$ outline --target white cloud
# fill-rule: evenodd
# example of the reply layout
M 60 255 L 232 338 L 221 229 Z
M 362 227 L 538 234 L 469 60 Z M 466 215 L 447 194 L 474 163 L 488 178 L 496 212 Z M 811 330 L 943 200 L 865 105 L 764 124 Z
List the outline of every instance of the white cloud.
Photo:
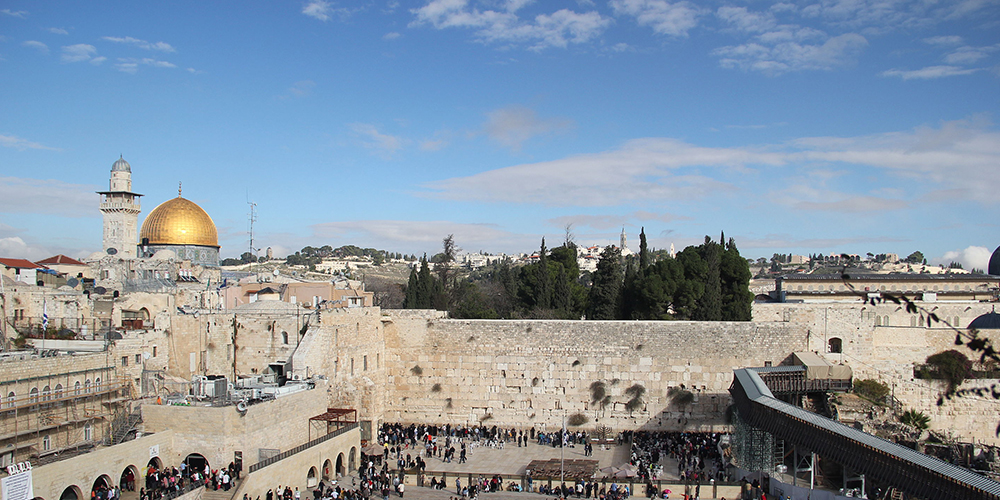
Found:
M 42 42 L 31 40 L 27 40 L 29 41 L 22 42 L 22 46 L 32 48 L 44 54 L 48 54 L 49 50 L 48 46 Z
M 697 26 L 698 18 L 702 12 L 692 3 L 685 1 L 671 3 L 664 0 L 613 0 L 610 5 L 618 15 L 626 15 L 634 17 L 639 25 L 651 27 L 655 33 L 666 35 L 683 37 L 688 35 L 688 32 Z
M 67 30 L 61 28 L 57 28 L 53 27 L 51 28 L 47 28 L 46 31 L 50 32 L 48 33 L 63 35 L 67 35 L 69 34 Z
M 135 58 L 118 58 L 118 62 L 115 64 L 115 68 L 122 72 L 131 74 L 135 74 L 139 66 L 143 65 L 161 68 L 176 68 L 175 64 L 165 61 L 148 58 L 137 59 Z
M 10 177 L 0 177 L 0 213 L 17 213 L 54 214 L 69 217 L 99 217 L 98 207 L 99 201 L 95 186 L 72 184 L 56 180 L 46 180 Z
M 572 121 L 565 119 L 550 119 L 544 120 L 539 118 L 533 109 L 517 106 L 494 110 L 487 114 L 487 121 L 484 125 L 484 130 L 490 139 L 516 151 L 522 147 L 523 143 L 534 137 L 562 131 L 572 126 Z
M 302 13 L 306 15 L 325 22 L 330 20 L 334 14 L 344 18 L 351 13 L 347 8 L 335 8 L 331 2 L 323 0 L 310 0 L 303 8 Z
M 0 13 L 9 16 L 24 19 L 28 13 L 27 11 L 13 11 L 9 9 L 1 9 Z
M 942 256 L 934 259 L 930 259 L 930 264 L 946 266 L 953 262 L 960 262 L 965 270 L 980 269 L 986 271 L 988 266 L 992 251 L 985 247 L 977 246 L 970 246 L 964 249 L 948 251 Z
M 435 140 L 426 140 L 421 142 L 419 146 L 421 150 L 426 151 L 438 151 L 444 148 L 448 143 L 447 141 L 440 139 Z
M 106 41 L 131 45 L 148 50 L 155 50 L 165 52 L 175 52 L 175 49 L 169 44 L 161 41 L 153 43 L 143 40 L 130 37 L 114 37 L 106 36 L 101 38 Z
M 574 156 L 552 161 L 507 167 L 465 177 L 447 179 L 426 184 L 431 196 L 449 199 L 515 203 L 532 203 L 559 206 L 607 206 L 623 203 L 700 198 L 708 194 L 735 190 L 734 186 L 699 173 L 678 173 L 678 169 L 692 166 L 741 168 L 750 163 L 781 164 L 784 160 L 779 154 L 743 149 L 707 148 L 694 146 L 675 139 L 650 138 L 630 140 L 618 149 L 602 153 Z
M 382 36 L 383 40 L 388 40 L 386 41 L 394 40 L 400 37 L 400 33 L 396 32 L 389 32 Z
M 963 40 L 961 36 L 956 36 L 939 36 L 931 37 L 923 39 L 924 42 L 933 45 L 946 46 L 950 46 L 957 45 L 961 44 Z
M 365 138 L 362 144 L 367 148 L 376 150 L 386 157 L 390 156 L 404 146 L 405 140 L 399 137 L 381 133 L 377 129 L 373 124 L 356 123 L 349 125 L 353 132 Z
M 738 30 L 751 33 L 758 33 L 768 31 L 772 29 L 776 26 L 776 21 L 771 13 L 757 13 L 748 11 L 745 7 L 722 6 L 717 10 L 716 15 L 721 19 Z
M 957 67 L 957 66 L 940 65 L 927 67 L 917 70 L 906 70 L 896 69 L 884 71 L 881 76 L 896 76 L 900 77 L 904 80 L 919 79 L 933 79 L 954 76 L 969 75 L 981 70 L 974 68 L 970 69 Z
M 790 173 L 815 171 L 812 184 L 836 177 L 840 183 L 866 184 L 865 191 L 840 193 L 833 190 L 805 190 L 802 183 L 784 189 L 775 187 L 775 199 L 800 209 L 855 213 L 904 208 L 923 198 L 930 199 L 942 190 L 949 190 L 950 196 L 985 205 L 1000 203 L 993 190 L 1000 182 L 1000 133 L 984 120 L 977 118 L 944 123 L 938 128 L 923 127 L 912 131 L 853 137 L 812 137 L 753 148 L 724 148 L 702 147 L 671 138 L 634 139 L 613 150 L 535 163 L 523 164 L 427 183 L 425 195 L 444 199 L 560 206 L 612 206 L 620 204 L 661 203 L 740 193 L 740 189 L 726 177 L 738 172 L 750 180 L 756 171 L 769 168 L 783 168 Z M 900 178 L 909 181 L 908 191 L 890 190 Z M 890 178 L 881 185 L 871 184 L 870 176 L 880 174 Z
M 291 87 L 289 89 L 290 94 L 296 97 L 305 97 L 311 94 L 312 90 L 316 85 L 315 81 L 309 80 L 304 80 L 297 82 Z
M 0 255 L 15 258 L 22 258 L 30 260 L 39 260 L 44 259 L 54 254 L 44 247 L 35 246 L 27 244 L 21 237 L 14 237 L 8 237 L 0 238 Z
M 553 47 L 565 48 L 570 44 L 585 43 L 599 36 L 611 22 L 595 11 L 580 13 L 564 9 L 548 14 L 541 14 L 530 20 L 523 20 L 514 12 L 524 4 L 520 2 L 509 2 L 503 11 L 488 10 L 482 11 L 470 7 L 467 0 L 432 0 L 427 5 L 410 11 L 416 16 L 410 26 L 430 25 L 437 29 L 456 28 L 474 29 L 479 40 L 485 43 L 501 43 L 528 44 L 531 50 L 540 50 Z
M 439 251 L 442 239 L 449 234 L 453 235 L 457 245 L 462 248 L 489 249 L 493 251 L 522 251 L 538 244 L 538 236 L 512 233 L 501 228 L 494 224 L 443 221 L 395 220 L 367 220 L 363 221 L 339 221 L 322 223 L 311 226 L 313 233 L 320 238 L 357 242 L 358 246 L 401 249 L 405 252 L 426 252 L 431 253 Z
M 925 184 L 930 188 L 958 190 L 964 200 L 993 205 L 1000 201 L 995 195 L 994 187 L 1000 183 L 1000 169 L 996 168 L 1000 161 L 1000 135 L 984 118 L 974 117 L 970 119 L 945 122 L 938 128 L 922 127 L 910 132 L 899 132 L 849 138 L 807 138 L 793 141 L 792 145 L 803 150 L 789 156 L 790 161 L 835 162 L 884 169 L 888 172 Z
M 990 53 L 996 52 L 1000 48 L 1000 44 L 991 46 L 979 47 L 964 46 L 960 47 L 945 56 L 945 62 L 952 65 L 959 64 L 971 64 L 989 56 Z
M 11 135 L 0 135 L 0 146 L 13 148 L 22 151 L 28 149 L 52 150 L 57 151 L 60 149 L 46 146 L 39 143 L 30 141 Z
M 793 41 L 776 41 L 787 40 L 791 37 L 803 37 L 816 36 L 819 32 L 807 29 L 803 31 L 781 31 L 766 33 L 756 38 L 757 42 L 752 42 L 736 46 L 727 46 L 716 49 L 711 53 L 720 58 L 720 65 L 725 68 L 735 68 L 775 75 L 792 71 L 815 70 L 830 70 L 853 63 L 859 54 L 868 44 L 867 40 L 859 34 L 849 33 L 827 38 L 822 44 L 810 44 Z
M 565 228 L 567 224 L 571 224 L 574 228 L 587 227 L 600 231 L 635 225 L 633 222 L 647 222 L 651 221 L 669 223 L 679 221 L 690 220 L 692 218 L 668 213 L 654 213 L 646 211 L 635 211 L 628 214 L 620 215 L 591 215 L 585 214 L 561 216 L 547 220 L 548 223 L 561 228 Z
M 95 46 L 87 44 L 76 44 L 62 47 L 63 52 L 61 57 L 62 61 L 67 63 L 89 61 L 93 58 L 97 51 Z

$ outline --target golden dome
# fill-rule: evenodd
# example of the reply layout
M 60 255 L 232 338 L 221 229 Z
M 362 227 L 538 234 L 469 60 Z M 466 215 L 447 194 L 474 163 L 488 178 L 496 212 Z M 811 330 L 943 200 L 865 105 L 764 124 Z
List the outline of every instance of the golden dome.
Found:
M 198 205 L 179 196 L 159 205 L 147 216 L 141 227 L 140 234 L 140 241 L 148 240 L 148 245 L 189 245 L 219 247 L 216 227 L 210 216 Z

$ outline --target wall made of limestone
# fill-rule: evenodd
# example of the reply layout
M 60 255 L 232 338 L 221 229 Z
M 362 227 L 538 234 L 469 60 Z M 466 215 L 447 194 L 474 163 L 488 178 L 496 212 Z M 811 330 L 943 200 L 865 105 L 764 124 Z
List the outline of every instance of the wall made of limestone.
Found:
M 918 302 L 917 306 L 924 308 L 924 315 L 908 313 L 903 306 L 891 303 L 873 304 L 828 302 L 820 303 L 754 304 L 754 321 L 783 321 L 804 326 L 809 332 L 809 350 L 818 352 L 832 362 L 842 362 L 852 367 L 854 380 L 875 379 L 891 387 L 906 409 L 915 409 L 931 417 L 930 429 L 948 432 L 961 439 L 1000 444 L 995 434 L 1000 406 L 995 400 L 971 397 L 952 400 L 939 407 L 936 402 L 944 387 L 940 382 L 914 379 L 914 365 L 922 364 L 929 355 L 954 348 L 973 359 L 973 353 L 953 344 L 957 331 L 942 323 L 926 327 L 926 313 L 931 312 L 962 331 L 975 318 L 992 310 L 992 304 L 976 302 Z M 829 353 L 829 341 L 832 337 L 842 339 L 843 353 Z M 967 382 L 966 386 L 977 384 L 989 386 L 989 380 Z
M 150 459 L 153 450 L 157 450 L 164 466 L 178 466 L 180 461 L 169 461 L 164 457 L 171 454 L 173 434 L 171 431 L 164 431 L 108 447 L 100 447 L 88 453 L 44 465 L 32 467 L 34 495 L 47 500 L 59 499 L 64 489 L 75 485 L 88 499 L 93 485 L 98 478 L 105 474 L 115 486 L 128 466 L 134 466 L 137 478 Z
M 269 401 L 249 406 L 245 415 L 241 415 L 235 406 L 214 407 L 190 406 L 142 405 L 144 430 L 154 432 L 167 429 L 174 430 L 173 456 L 169 457 L 168 463 L 179 463 L 190 453 L 198 453 L 205 457 L 213 468 L 228 465 L 234 458 L 234 451 L 242 451 L 245 466 L 258 462 L 259 449 L 275 449 L 283 451 L 304 443 L 326 431 L 325 425 L 311 424 L 308 419 L 326 412 L 326 385 L 324 381 L 319 381 L 314 389 L 291 394 Z
M 355 469 L 360 459 L 360 430 L 356 428 L 341 435 L 330 439 L 249 474 L 234 493 L 233 498 L 241 498 L 245 492 L 250 498 L 265 497 L 268 489 L 275 489 L 278 485 L 287 486 L 293 489 L 298 488 L 304 498 L 312 495 L 311 489 L 316 485 L 308 483 L 310 469 L 315 468 L 316 480 L 322 479 L 324 465 L 329 459 L 330 479 L 336 476 L 335 466 L 339 455 L 344 468 L 348 468 L 353 453 Z
M 723 425 L 734 368 L 778 364 L 793 352 L 807 348 L 807 333 L 800 325 L 784 323 L 578 321 L 525 321 L 447 320 L 432 314 L 424 317 L 410 313 L 398 316 L 389 310 L 385 327 L 389 374 L 385 420 L 394 421 L 442 422 L 527 427 L 559 427 L 564 416 L 582 412 L 590 421 L 584 426 L 608 425 L 614 428 L 708 428 Z M 682 409 L 672 405 L 667 395 L 669 388 L 682 386 L 695 394 L 696 402 Z M 613 403 L 602 410 L 591 405 L 591 383 L 604 381 Z M 624 407 L 629 398 L 624 391 L 637 384 L 645 388 L 643 408 L 630 414 Z

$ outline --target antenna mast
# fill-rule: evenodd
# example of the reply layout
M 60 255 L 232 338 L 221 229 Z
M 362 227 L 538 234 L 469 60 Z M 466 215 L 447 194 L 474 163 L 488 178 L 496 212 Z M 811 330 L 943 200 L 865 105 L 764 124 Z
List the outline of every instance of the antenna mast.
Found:
M 251 255 L 251 260 L 249 269 L 251 274 L 253 273 L 253 264 L 257 257 L 256 252 L 254 247 L 253 228 L 254 223 L 257 219 L 256 207 L 256 203 L 248 200 L 247 202 L 250 207 L 249 220 L 249 252 Z

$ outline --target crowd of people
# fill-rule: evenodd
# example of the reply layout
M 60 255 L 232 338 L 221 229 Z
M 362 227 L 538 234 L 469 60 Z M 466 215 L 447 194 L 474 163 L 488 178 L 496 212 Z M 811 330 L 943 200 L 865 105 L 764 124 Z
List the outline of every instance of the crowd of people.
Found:
M 724 480 L 726 465 L 719 450 L 719 441 L 722 435 L 718 433 L 671 432 L 665 431 L 623 431 L 623 440 L 632 442 L 630 462 L 636 469 L 637 476 L 647 482 L 657 478 L 657 471 L 662 457 L 668 457 L 677 461 L 677 475 L 683 481 L 698 484 L 713 479 Z

